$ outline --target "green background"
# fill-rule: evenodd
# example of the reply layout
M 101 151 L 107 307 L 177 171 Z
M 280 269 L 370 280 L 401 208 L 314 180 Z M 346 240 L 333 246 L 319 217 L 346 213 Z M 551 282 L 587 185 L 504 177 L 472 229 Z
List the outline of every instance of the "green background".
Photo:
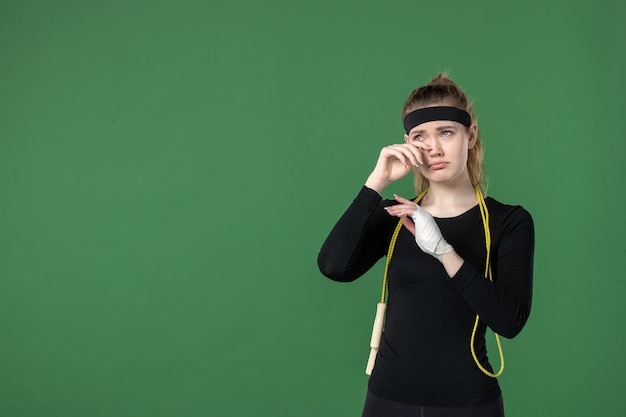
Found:
M 320 245 L 372 169 L 380 147 L 403 140 L 399 112 L 409 91 L 446 69 L 474 100 L 485 142 L 490 196 L 529 209 L 536 222 L 535 294 L 532 314 L 526 328 L 516 339 L 503 341 L 507 368 L 501 379 L 508 417 L 622 415 L 625 409 L 624 276 L 624 122 L 626 7 L 620 1 L 308 1 L 3 1 L 0 11 L 0 416 L 359 416 L 365 394 L 369 335 L 381 284 L 381 265 L 353 284 L 337 284 L 320 276 L 315 262 Z M 412 194 L 410 179 L 391 186 L 387 193 Z

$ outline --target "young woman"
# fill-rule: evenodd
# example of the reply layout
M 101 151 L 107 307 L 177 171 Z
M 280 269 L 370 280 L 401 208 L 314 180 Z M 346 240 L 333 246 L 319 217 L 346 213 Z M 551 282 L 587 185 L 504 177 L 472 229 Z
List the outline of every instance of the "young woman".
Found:
M 504 415 L 502 396 L 494 371 L 488 360 L 485 342 L 486 327 L 507 338 L 515 337 L 527 322 L 531 305 L 534 240 L 534 226 L 530 214 L 520 206 L 506 205 L 483 195 L 482 162 L 482 144 L 473 107 L 463 91 L 443 73 L 411 93 L 402 112 L 405 130 L 404 143 L 384 147 L 373 170 L 355 199 L 330 233 L 319 253 L 318 264 L 322 273 L 333 280 L 347 282 L 358 279 L 383 256 L 388 257 L 386 314 L 384 330 L 369 383 L 362 417 L 410 416 L 462 416 L 499 417 Z M 392 200 L 383 200 L 381 195 L 388 185 L 412 172 L 418 199 L 410 200 L 397 196 Z

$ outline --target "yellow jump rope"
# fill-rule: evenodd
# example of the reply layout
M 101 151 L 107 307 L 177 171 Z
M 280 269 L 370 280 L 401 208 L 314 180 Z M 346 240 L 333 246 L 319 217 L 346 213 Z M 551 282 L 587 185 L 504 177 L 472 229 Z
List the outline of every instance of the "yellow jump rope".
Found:
M 366 369 L 366 374 L 371 375 L 375 362 L 383 332 L 386 303 L 387 276 L 388 270 L 399 233 L 403 225 L 402 220 L 400 220 L 397 225 L 391 239 L 387 255 L 384 273 L 381 300 L 378 304 L 370 344 L 371 349 Z M 484 229 L 486 249 L 485 278 L 493 281 L 490 258 L 490 254 L 491 240 L 489 226 L 489 213 L 482 193 L 477 186 L 475 190 L 477 197 Z M 485 374 L 496 379 L 504 372 L 504 357 L 499 335 L 494 332 L 498 348 L 501 366 L 499 371 L 495 374 L 490 372 L 481 365 L 476 355 L 474 346 L 475 336 L 480 319 L 477 313 L 470 340 L 470 349 L 474 360 L 479 369 Z M 429 190 L 425 190 L 414 201 L 417 205 Z

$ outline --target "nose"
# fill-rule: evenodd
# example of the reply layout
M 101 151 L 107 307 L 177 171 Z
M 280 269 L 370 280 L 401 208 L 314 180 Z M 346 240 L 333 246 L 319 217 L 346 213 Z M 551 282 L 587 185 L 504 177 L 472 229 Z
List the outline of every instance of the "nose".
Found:
M 434 138 L 428 142 L 431 148 L 428 154 L 432 157 L 438 157 L 443 156 L 443 149 L 438 139 Z

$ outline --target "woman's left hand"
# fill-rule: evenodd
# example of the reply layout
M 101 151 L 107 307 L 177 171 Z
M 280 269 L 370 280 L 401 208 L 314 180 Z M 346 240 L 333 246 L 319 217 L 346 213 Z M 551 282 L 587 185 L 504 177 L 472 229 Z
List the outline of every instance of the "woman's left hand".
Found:
M 418 209 L 418 205 L 412 201 L 396 195 L 394 195 L 395 198 L 400 204 L 385 207 L 385 209 L 389 214 L 393 216 L 400 217 L 402 221 L 404 226 L 414 235 L 416 235 L 415 225 L 412 220 L 411 222 L 410 215 Z
M 433 217 L 427 212 L 412 201 L 396 195 L 395 198 L 400 204 L 384 207 L 390 215 L 401 217 L 404 226 L 415 235 L 415 240 L 420 249 L 441 261 L 442 255 L 453 250 L 452 246 L 447 243 L 443 237 L 440 230 Z M 409 215 L 412 220 L 409 219 Z

